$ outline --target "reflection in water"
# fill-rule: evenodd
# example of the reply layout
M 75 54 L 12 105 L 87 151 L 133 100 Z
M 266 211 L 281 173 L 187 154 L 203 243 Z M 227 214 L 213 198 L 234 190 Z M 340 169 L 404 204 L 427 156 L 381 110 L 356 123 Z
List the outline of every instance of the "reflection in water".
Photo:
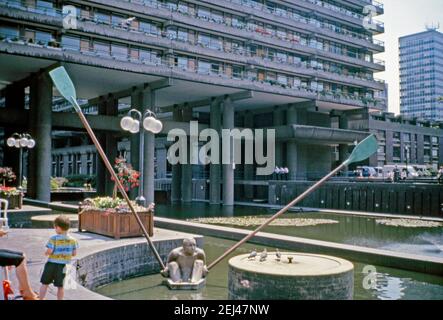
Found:
M 365 289 L 364 285 L 367 274 L 363 272 L 366 265 L 354 262 L 354 298 L 359 300 L 366 299 L 430 299 L 443 300 L 443 278 L 435 276 L 376 266 L 376 284 L 374 289 Z M 97 292 L 115 299 L 120 299 L 173 300 L 227 299 L 228 267 L 228 259 L 225 259 L 210 272 L 207 279 L 207 284 L 200 292 L 190 291 L 172 291 L 162 284 L 163 278 L 158 274 L 150 275 L 113 283 L 98 289 Z M 212 261 L 219 256 L 228 248 L 233 245 L 233 241 L 209 237 L 205 237 L 204 249 L 208 257 L 208 261 Z M 265 247 L 249 244 L 245 244 L 229 257 L 249 252 L 253 249 L 261 251 Z
M 289 218 L 305 218 L 328 219 L 340 221 L 336 224 L 296 227 L 290 226 L 284 227 L 268 226 L 264 231 L 273 233 L 341 243 L 417 254 L 443 257 L 443 227 L 429 228 L 409 228 L 377 224 L 375 218 L 344 215 L 329 213 L 292 213 L 284 214 L 280 219 Z M 274 214 L 276 210 L 254 207 L 238 206 L 225 208 L 217 205 L 209 205 L 202 203 L 194 203 L 187 205 L 158 205 L 156 209 L 156 215 L 164 217 L 179 219 L 188 219 L 204 217 L 231 217 L 252 216 L 256 215 L 267 216 Z M 255 227 L 244 227 L 250 229 Z

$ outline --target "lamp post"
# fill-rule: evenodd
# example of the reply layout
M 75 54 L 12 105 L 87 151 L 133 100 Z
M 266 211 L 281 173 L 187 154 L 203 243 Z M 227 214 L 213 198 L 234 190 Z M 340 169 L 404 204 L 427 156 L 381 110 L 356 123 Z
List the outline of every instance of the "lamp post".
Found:
M 144 191 L 144 135 L 143 128 L 148 131 L 154 134 L 158 134 L 162 130 L 163 126 L 162 122 L 160 120 L 156 119 L 156 115 L 150 110 L 146 110 L 143 115 L 140 111 L 135 109 L 131 109 L 126 116 L 121 119 L 120 125 L 123 130 L 128 131 L 133 134 L 140 133 L 139 160 L 139 165 L 140 179 L 139 194 L 136 199 L 136 203 L 142 206 L 146 206 L 146 200 L 143 195 Z M 134 118 L 133 114 L 137 115 Z
M 25 133 L 23 134 L 14 133 L 12 136 L 7 139 L 7 145 L 10 147 L 14 147 L 19 149 L 19 176 L 18 178 L 19 188 L 22 188 L 23 168 L 23 149 L 26 148 L 31 149 L 35 147 L 36 143 L 35 141 L 30 134 Z

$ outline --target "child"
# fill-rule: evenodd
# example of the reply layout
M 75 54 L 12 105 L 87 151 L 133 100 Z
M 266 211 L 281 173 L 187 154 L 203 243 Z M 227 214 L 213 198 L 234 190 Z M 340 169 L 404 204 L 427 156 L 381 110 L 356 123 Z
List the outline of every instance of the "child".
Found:
M 57 234 L 50 238 L 46 246 L 47 249 L 45 253 L 48 257 L 48 261 L 45 265 L 41 280 L 42 285 L 40 291 L 40 298 L 44 299 L 49 284 L 53 283 L 55 287 L 57 287 L 57 300 L 63 300 L 64 292 L 63 284 L 66 272 L 66 265 L 70 263 L 72 257 L 76 256 L 78 245 L 77 241 L 72 237 L 67 234 L 70 226 L 70 221 L 68 217 L 61 215 L 54 220 L 54 227 Z

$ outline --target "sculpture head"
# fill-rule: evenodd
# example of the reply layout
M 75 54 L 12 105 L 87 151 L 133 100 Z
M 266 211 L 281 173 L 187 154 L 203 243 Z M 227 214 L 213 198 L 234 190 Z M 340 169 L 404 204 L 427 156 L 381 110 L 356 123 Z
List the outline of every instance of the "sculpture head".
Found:
M 196 247 L 196 243 L 195 239 L 191 238 L 189 238 L 183 240 L 183 250 L 184 254 L 190 256 L 194 254 Z

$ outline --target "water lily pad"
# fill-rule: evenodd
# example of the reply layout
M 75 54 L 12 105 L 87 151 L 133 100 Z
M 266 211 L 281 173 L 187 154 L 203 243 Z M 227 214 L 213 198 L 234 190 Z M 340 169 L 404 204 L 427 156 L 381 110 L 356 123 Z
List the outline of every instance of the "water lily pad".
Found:
M 403 218 L 399 219 L 377 219 L 375 223 L 390 226 L 400 227 L 417 228 L 427 228 L 442 227 L 443 223 L 432 221 L 413 219 L 406 219 Z
M 244 216 L 246 217 L 224 217 L 206 218 L 188 219 L 188 221 L 193 222 L 209 224 L 230 225 L 244 227 L 258 226 L 264 223 L 269 217 Z M 299 227 L 308 226 L 313 226 L 323 224 L 332 224 L 339 223 L 338 221 L 329 219 L 320 219 L 298 218 L 285 218 L 281 219 L 278 219 L 274 221 L 269 225 L 274 226 L 282 226 L 280 227 L 293 226 Z

